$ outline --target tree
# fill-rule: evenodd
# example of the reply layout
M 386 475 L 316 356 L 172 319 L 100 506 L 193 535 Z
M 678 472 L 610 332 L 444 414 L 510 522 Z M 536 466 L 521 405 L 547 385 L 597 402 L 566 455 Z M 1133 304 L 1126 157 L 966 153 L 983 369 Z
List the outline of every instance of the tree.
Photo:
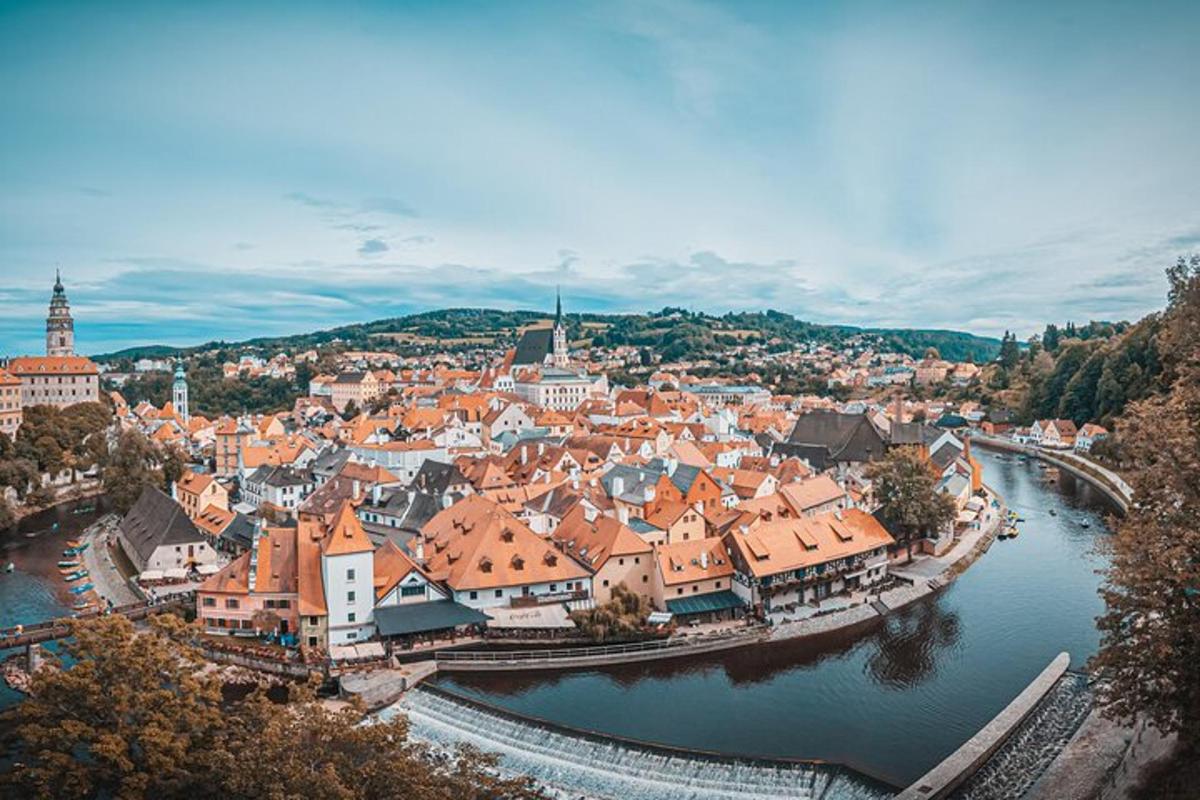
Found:
M 16 517 L 4 495 L 0 492 L 0 532 L 7 530 L 15 525 L 16 521 Z
M 407 798 L 425 800 L 505 798 L 521 800 L 540 796 L 526 779 L 502 779 L 494 775 L 495 760 L 468 748 L 439 759 L 426 747 L 408 742 L 405 718 L 365 725 L 358 707 L 332 712 L 317 702 L 311 687 L 291 685 L 287 705 L 272 703 L 260 689 L 242 701 L 224 702 L 219 679 L 189 642 L 196 631 L 171 614 L 154 618 L 149 631 L 139 632 L 121 615 L 72 622 L 73 637 L 64 644 L 70 658 L 35 674 L 28 699 L 4 713 L 5 730 L 10 731 L 15 767 L 0 776 L 0 795 L 16 797 L 53 798 L 117 797 L 126 799 L 223 798 Z
M 154 458 L 154 448 L 141 433 L 134 429 L 129 429 L 122 434 L 106 468 L 104 474 L 105 489 L 119 513 L 126 513 L 137 500 L 145 486 L 156 484 L 159 479 L 151 465 Z
M 1102 591 L 1107 610 L 1097 623 L 1102 635 L 1101 648 L 1092 665 L 1106 678 L 1098 684 L 1105 714 L 1127 722 L 1143 714 L 1162 730 L 1179 732 L 1185 752 L 1200 747 L 1200 587 L 1200 433 L 1200 256 L 1193 256 L 1168 270 L 1170 291 L 1159 337 L 1164 381 L 1169 391 L 1135 402 L 1116 426 L 1135 501 L 1111 541 L 1112 559 Z
M 913 542 L 951 523 L 957 513 L 953 498 L 937 491 L 937 476 L 930 462 L 918 447 L 893 447 L 883 458 L 870 464 L 867 473 L 872 482 L 874 497 L 881 505 L 877 516 L 897 541 L 906 546 L 907 558 L 911 560 Z
M 1050 322 L 1046 327 L 1042 337 L 1042 344 L 1045 350 L 1053 354 L 1058 348 L 1061 338 L 1059 328 L 1054 324 Z
M 162 484 L 164 491 L 170 492 L 172 485 L 180 480 L 186 468 L 186 459 L 178 447 L 174 445 L 167 445 L 162 461 Z
M 998 360 L 1000 364 L 1006 371 L 1010 371 L 1016 367 L 1019 361 L 1020 352 L 1015 335 L 1006 330 L 1003 336 Z
M 590 609 L 573 612 L 571 617 L 584 635 L 595 641 L 600 641 L 637 635 L 642 631 L 652 608 L 648 599 L 628 589 L 622 582 L 613 588 L 610 599 L 607 603 Z

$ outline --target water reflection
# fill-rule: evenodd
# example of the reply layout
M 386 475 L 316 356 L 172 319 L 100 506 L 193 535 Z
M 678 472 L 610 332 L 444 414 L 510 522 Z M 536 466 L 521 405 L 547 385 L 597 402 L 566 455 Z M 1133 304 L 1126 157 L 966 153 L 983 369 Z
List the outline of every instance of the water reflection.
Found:
M 959 641 L 960 625 L 958 614 L 945 608 L 933 598 L 916 603 L 888 616 L 887 623 L 872 642 L 877 649 L 867 662 L 871 676 L 881 685 L 897 689 L 911 688 L 930 678 L 934 674 L 944 652 L 955 647 Z
M 962 743 L 1008 703 L 1061 651 L 1070 652 L 1074 667 L 1081 667 L 1099 644 L 1094 619 L 1102 610 L 1097 571 L 1106 564 L 1096 542 L 1105 538 L 1103 496 L 1068 476 L 1050 476 L 1032 464 L 985 459 L 986 480 L 1026 519 L 1019 538 L 997 543 L 961 577 L 932 597 L 851 629 L 798 641 L 774 643 L 683 661 L 665 661 L 596 671 L 444 675 L 438 682 L 514 710 L 582 728 L 682 746 L 784 757 L 827 759 L 862 766 L 899 784 L 910 782 Z

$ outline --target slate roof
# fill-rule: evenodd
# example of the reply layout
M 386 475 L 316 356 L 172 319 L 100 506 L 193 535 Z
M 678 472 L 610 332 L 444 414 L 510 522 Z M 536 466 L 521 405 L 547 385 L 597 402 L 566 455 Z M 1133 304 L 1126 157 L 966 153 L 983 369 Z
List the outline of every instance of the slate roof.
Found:
M 255 521 L 250 517 L 241 513 L 235 513 L 234 517 L 221 533 L 219 538 L 241 550 L 249 549 L 252 544 L 255 531 Z
M 549 328 L 533 328 L 524 332 L 517 344 L 513 361 L 513 365 L 540 365 L 545 363 L 546 358 L 552 354 L 553 346 L 553 330 Z
M 485 623 L 490 619 L 486 614 L 450 600 L 443 600 L 392 606 L 382 606 L 375 609 L 374 618 L 380 635 L 384 637 L 448 629 L 464 625 Z
M 167 545 L 204 543 L 207 539 L 187 515 L 179 504 L 156 487 L 146 486 L 136 502 L 119 525 L 122 535 L 144 565 L 157 547 Z
M 823 470 L 834 464 L 852 462 L 866 462 L 883 455 L 887 443 L 866 415 L 855 415 L 819 410 L 800 416 L 788 437 L 787 444 L 798 447 L 776 449 L 789 455 L 797 455 L 808 460 L 817 470 Z
M 418 490 L 436 495 L 445 494 L 451 487 L 467 485 L 469 482 L 456 465 L 425 459 L 412 482 L 412 486 Z

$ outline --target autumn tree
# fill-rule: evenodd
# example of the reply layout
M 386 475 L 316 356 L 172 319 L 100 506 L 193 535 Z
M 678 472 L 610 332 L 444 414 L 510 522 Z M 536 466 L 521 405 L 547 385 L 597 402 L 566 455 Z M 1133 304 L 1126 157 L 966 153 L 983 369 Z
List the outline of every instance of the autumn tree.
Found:
M 642 631 L 649 615 L 653 610 L 648 599 L 628 589 L 622 582 L 614 587 L 609 601 L 594 608 L 572 612 L 571 618 L 585 636 L 595 641 L 601 641 L 634 636 Z
M 880 505 L 878 515 L 884 525 L 896 540 L 906 547 L 907 556 L 911 561 L 913 542 L 950 524 L 955 517 L 956 507 L 952 498 L 937 489 L 938 477 L 931 463 L 918 447 L 904 446 L 890 449 L 884 457 L 870 464 L 867 473 L 872 482 L 874 497 Z
M 154 618 L 148 631 L 139 632 L 120 615 L 73 622 L 73 636 L 65 645 L 69 659 L 35 674 L 28 699 L 5 712 L 0 729 L 8 731 L 8 755 L 14 767 L 0 776 L 0 796 L 31 798 L 115 797 L 130 800 L 245 798 L 313 798 L 336 800 L 402 798 L 413 800 L 521 800 L 540 797 L 528 780 L 497 777 L 494 759 L 468 748 L 439 757 L 420 744 L 409 741 L 404 717 L 363 726 L 361 711 L 354 707 L 332 712 L 318 702 L 309 686 L 291 685 L 287 705 L 274 703 L 259 689 L 240 701 L 223 700 L 220 680 L 189 642 L 196 632 L 172 614 Z
M 1179 732 L 1186 748 L 1200 748 L 1200 450 L 1200 257 L 1194 256 L 1168 269 L 1170 292 L 1159 335 L 1163 383 L 1170 389 L 1130 405 L 1117 428 L 1135 500 L 1111 541 L 1112 558 L 1102 590 L 1107 612 L 1098 620 L 1103 642 L 1093 665 L 1105 678 L 1099 685 L 1101 701 L 1107 715 L 1127 722 L 1142 714 L 1162 730 Z

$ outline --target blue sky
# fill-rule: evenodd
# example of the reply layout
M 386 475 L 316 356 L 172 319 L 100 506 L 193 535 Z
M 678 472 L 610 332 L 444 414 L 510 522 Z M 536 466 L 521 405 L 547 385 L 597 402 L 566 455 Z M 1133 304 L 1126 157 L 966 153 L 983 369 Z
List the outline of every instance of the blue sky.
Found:
M 139 343 L 183 344 L 301 331 L 444 306 L 550 307 L 560 282 L 568 310 L 635 311 L 679 304 L 715 312 L 773 307 L 816 321 L 1033 333 L 1049 321 L 1139 317 L 1164 302 L 1163 266 L 1200 246 L 1200 102 L 1200 3 L 719 3 L 684 0 L 626 3 L 20 3 L 0 2 L 0 354 L 38 350 L 54 267 L 61 266 L 76 315 L 80 350 L 96 352 Z

